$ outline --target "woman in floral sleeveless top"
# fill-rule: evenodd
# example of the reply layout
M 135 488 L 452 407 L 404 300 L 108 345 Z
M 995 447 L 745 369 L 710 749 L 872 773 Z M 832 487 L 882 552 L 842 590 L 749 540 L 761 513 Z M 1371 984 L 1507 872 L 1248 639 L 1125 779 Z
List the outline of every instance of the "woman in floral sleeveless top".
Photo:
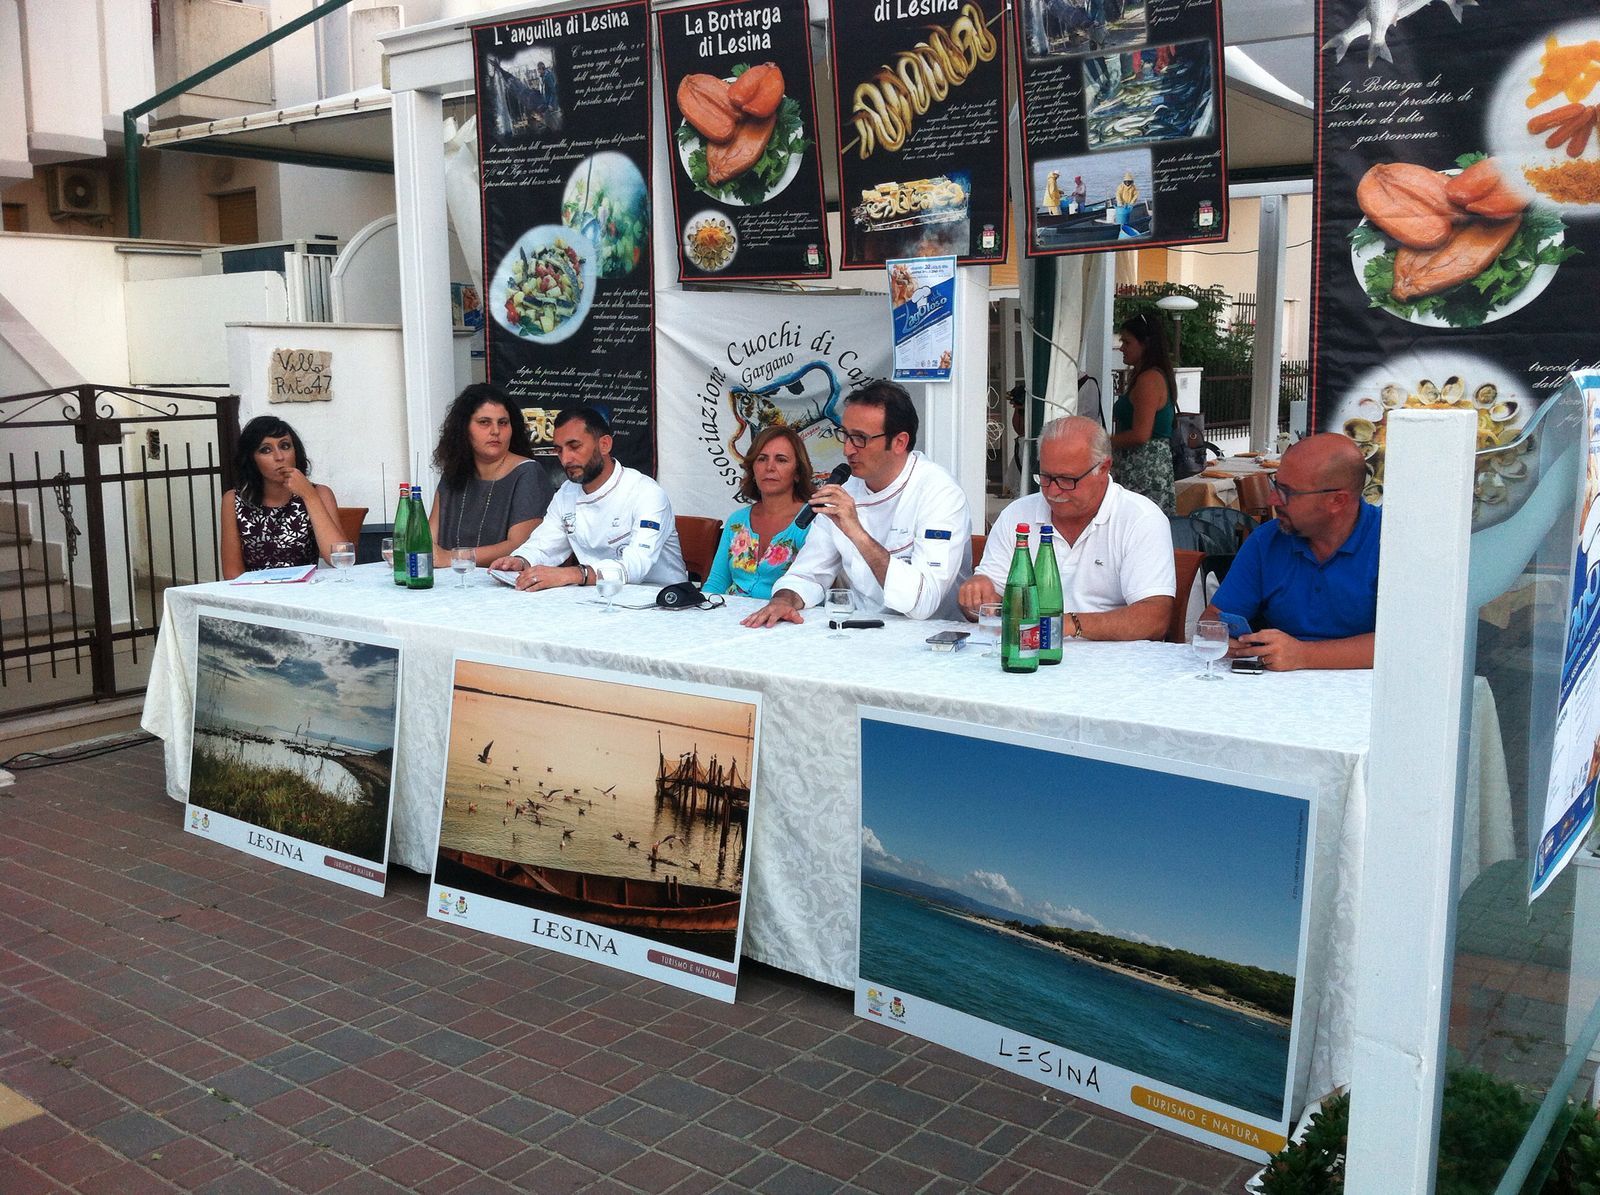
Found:
M 745 458 L 745 475 L 738 495 L 750 505 L 735 512 L 727 522 L 702 591 L 709 594 L 729 593 L 769 600 L 773 585 L 781 578 L 804 543 L 810 527 L 796 527 L 793 522 L 815 490 L 811 461 L 801 438 L 789 427 L 770 426 L 758 434 Z
M 327 486 L 311 484 L 307 476 L 310 466 L 301 440 L 288 423 L 274 416 L 261 416 L 251 420 L 241 432 L 234 460 L 237 488 L 224 493 L 221 505 L 221 550 L 223 578 L 232 580 L 247 571 L 318 563 L 344 537 L 338 518 L 336 497 Z

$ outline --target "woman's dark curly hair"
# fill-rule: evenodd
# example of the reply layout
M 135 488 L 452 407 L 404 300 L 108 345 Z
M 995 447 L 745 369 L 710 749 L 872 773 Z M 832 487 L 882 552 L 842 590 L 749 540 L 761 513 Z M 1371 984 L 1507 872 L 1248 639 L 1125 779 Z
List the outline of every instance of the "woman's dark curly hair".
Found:
M 444 482 L 454 486 L 463 486 L 475 476 L 475 463 L 468 430 L 468 424 L 481 406 L 491 403 L 501 406 L 510 418 L 509 453 L 531 458 L 533 449 L 521 410 L 503 390 L 493 384 L 479 383 L 467 386 L 452 403 L 444 417 L 432 459 Z
M 233 461 L 236 490 L 239 496 L 252 505 L 259 505 L 262 500 L 264 482 L 254 455 L 264 439 L 288 436 L 293 440 L 296 467 L 309 477 L 311 467 L 302 439 L 287 422 L 274 415 L 262 415 L 250 420 L 241 431 L 237 441 Z
M 754 503 L 762 497 L 753 477 L 752 470 L 757 456 L 772 440 L 780 438 L 788 440 L 795 463 L 793 496 L 803 502 L 808 500 L 816 490 L 812 464 L 805 446 L 799 435 L 787 426 L 775 425 L 763 429 L 756 437 L 744 456 L 745 473 L 737 495 L 744 501 Z

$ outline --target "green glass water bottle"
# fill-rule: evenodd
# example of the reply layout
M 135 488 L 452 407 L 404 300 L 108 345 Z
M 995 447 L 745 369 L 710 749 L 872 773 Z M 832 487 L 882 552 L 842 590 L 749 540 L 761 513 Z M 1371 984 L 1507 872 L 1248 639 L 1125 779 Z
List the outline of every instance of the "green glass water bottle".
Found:
M 397 503 L 391 539 L 392 548 L 391 561 L 394 584 L 404 588 L 407 584 L 406 549 L 406 536 L 409 525 L 410 505 L 410 488 L 408 483 L 400 483 L 400 491 Z
M 1036 672 L 1039 665 L 1039 622 L 1038 599 L 1033 566 L 1028 550 L 1029 526 L 1023 522 L 1016 528 L 1016 545 L 1008 574 L 1003 598 L 1001 664 L 1003 671 L 1019 673 Z
M 1039 531 L 1039 546 L 1034 562 L 1034 570 L 1038 604 L 1039 628 L 1039 664 L 1044 665 L 1057 665 L 1062 661 L 1064 605 L 1062 588 L 1058 565 L 1053 545 L 1053 530 L 1051 524 L 1041 524 Z
M 411 512 L 408 521 L 406 559 L 407 579 L 406 588 L 416 590 L 433 588 L 433 546 L 426 512 L 422 504 L 420 486 L 412 485 L 410 503 Z

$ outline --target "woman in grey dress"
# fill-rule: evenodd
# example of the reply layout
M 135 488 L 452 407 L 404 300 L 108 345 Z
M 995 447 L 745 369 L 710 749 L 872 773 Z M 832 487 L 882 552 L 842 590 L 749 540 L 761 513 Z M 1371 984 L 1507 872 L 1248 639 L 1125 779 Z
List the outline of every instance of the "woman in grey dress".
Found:
M 435 549 L 436 567 L 448 567 L 452 548 L 474 548 L 478 565 L 483 566 L 521 546 L 542 519 L 554 490 L 544 466 L 531 458 L 531 444 L 521 412 L 501 388 L 488 384 L 473 384 L 462 391 L 445 415 L 432 460 L 441 477 L 429 518 Z

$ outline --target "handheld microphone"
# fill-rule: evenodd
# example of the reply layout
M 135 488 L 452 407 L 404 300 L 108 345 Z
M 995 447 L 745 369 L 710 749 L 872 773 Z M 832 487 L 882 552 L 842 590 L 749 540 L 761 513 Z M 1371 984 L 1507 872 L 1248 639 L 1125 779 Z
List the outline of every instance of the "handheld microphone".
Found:
M 840 485 L 847 481 L 851 475 L 851 467 L 845 463 L 841 463 L 834 468 L 826 480 L 825 484 Z M 794 522 L 796 526 L 803 529 L 809 526 L 817 514 L 817 509 L 807 503 L 795 517 Z

